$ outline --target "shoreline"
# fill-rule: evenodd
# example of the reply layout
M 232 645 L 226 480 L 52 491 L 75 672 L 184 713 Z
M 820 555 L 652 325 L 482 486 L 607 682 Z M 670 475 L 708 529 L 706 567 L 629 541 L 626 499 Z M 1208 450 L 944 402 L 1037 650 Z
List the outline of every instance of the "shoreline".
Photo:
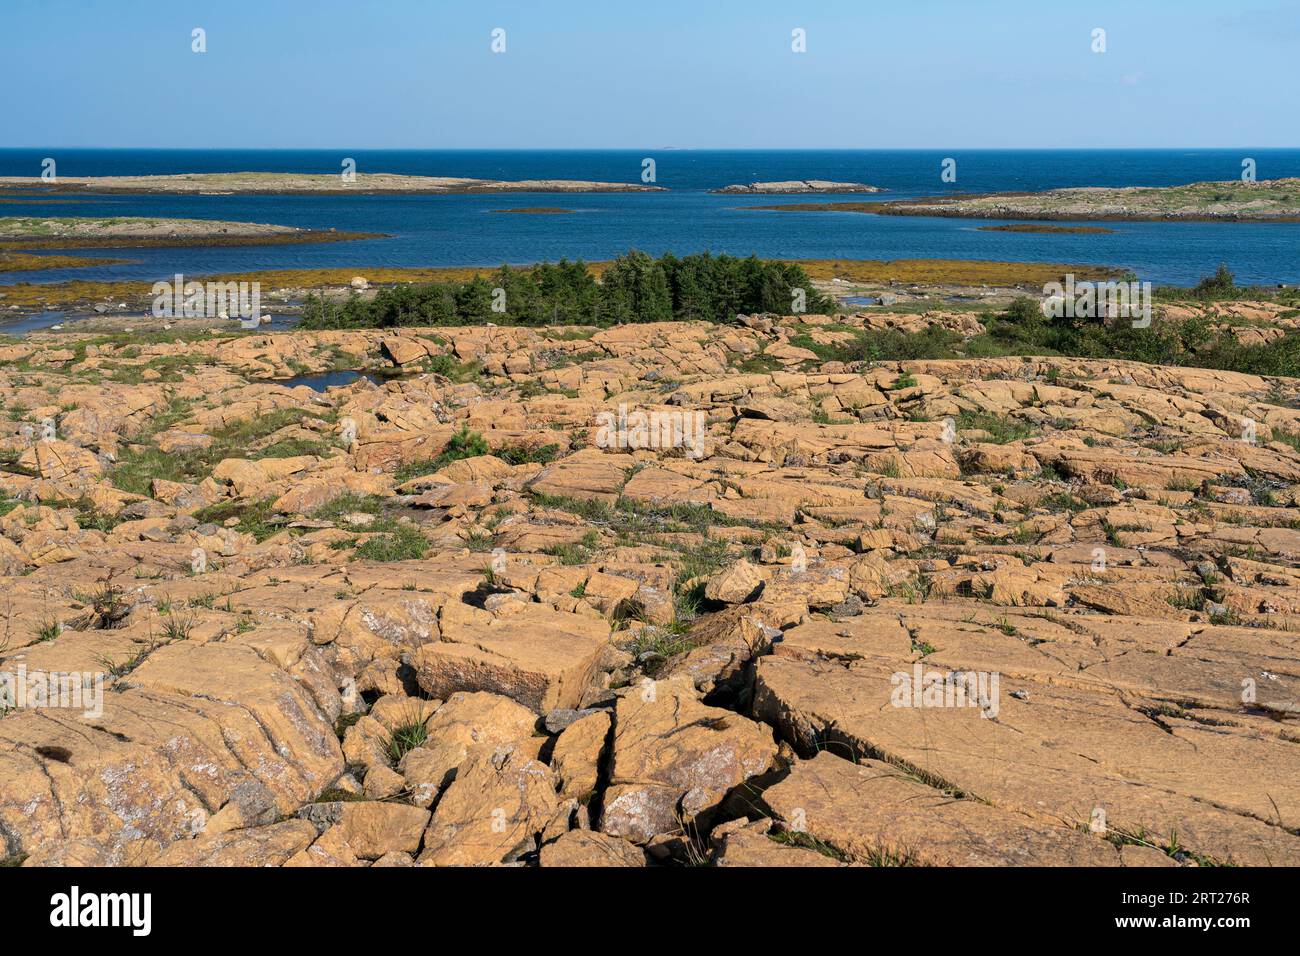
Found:
M 309 244 L 385 238 L 384 234 L 312 229 L 256 223 L 159 217 L 0 217 L 0 274 L 9 273 L 84 269 L 132 263 L 130 259 L 67 256 L 58 253 L 81 249 L 199 248 Z M 32 255 L 45 251 L 50 255 Z
M 884 188 L 857 182 L 838 182 L 822 180 L 790 180 L 786 181 L 753 182 L 748 184 L 735 184 L 708 190 L 710 194 L 735 195 L 781 195 L 875 193 L 886 191 Z
M 368 239 L 389 238 L 385 233 L 343 232 L 328 230 L 304 230 L 300 232 L 253 235 L 170 237 L 98 237 L 13 239 L 0 237 L 0 250 L 45 250 L 56 251 L 68 249 L 157 248 L 288 245 L 354 241 Z
M 1049 215 L 1034 211 L 1018 211 L 1003 207 L 993 211 L 966 211 L 943 207 L 937 203 L 922 207 L 922 200 L 901 200 L 892 202 L 864 203 L 809 203 L 740 207 L 749 210 L 797 212 L 842 212 L 889 216 L 1009 220 L 1019 222 L 1043 220 L 1074 222 L 1161 222 L 1212 223 L 1300 223 L 1300 215 L 1268 217 L 1246 217 L 1238 215 L 1187 215 L 1183 214 L 1145 215 L 1129 215 L 1090 213 L 1054 213 Z M 989 194 L 989 197 L 1001 197 L 1007 194 Z M 917 204 L 910 208 L 907 203 Z
M 978 231 L 1025 233 L 1056 234 L 1104 235 L 1114 234 L 1114 230 L 1102 227 L 1078 226 L 1058 226 L 1049 224 L 1026 223 L 1022 224 L 1009 224 L 982 226 L 978 227 Z
M 645 184 L 574 180 L 525 180 L 515 181 L 373 173 L 354 173 L 355 181 L 344 181 L 339 174 L 265 173 L 244 172 L 162 175 L 75 177 L 61 177 L 51 182 L 36 177 L 0 177 L 0 198 L 8 191 L 40 190 L 49 193 L 194 195 L 445 195 L 535 192 L 542 193 L 592 193 L 663 192 L 665 187 Z
M 810 278 L 838 295 L 874 294 L 892 290 L 901 294 L 927 293 L 938 295 L 985 293 L 1002 289 L 1038 288 L 1071 272 L 1081 278 L 1120 278 L 1125 271 L 1114 267 L 1052 263 L 967 260 L 846 260 L 789 259 L 784 261 L 802 266 Z M 353 278 L 366 278 L 367 294 L 382 286 L 415 285 L 441 281 L 466 282 L 478 276 L 489 277 L 500 269 L 501 265 L 477 267 L 371 268 L 363 266 L 301 270 L 268 270 L 238 274 L 192 275 L 196 281 L 226 282 L 230 281 L 261 282 L 269 288 L 262 295 L 288 301 L 314 291 L 335 291 L 347 294 Z M 23 282 L 0 285 L 0 321 L 52 312 L 89 313 L 97 304 L 113 308 L 126 301 L 131 308 L 151 297 L 152 280 L 129 280 L 109 282 L 78 279 L 44 283 Z M 607 261 L 585 263 L 597 279 L 609 265 Z M 511 266 L 524 271 L 540 263 Z
M 342 237 L 382 238 L 381 234 L 340 231 L 333 229 L 309 229 L 272 223 L 162 216 L 0 216 L 0 249 L 37 249 L 91 248 L 250 244 L 334 241 Z
M 1166 222 L 1244 222 L 1281 223 L 1300 222 L 1300 178 L 1250 182 L 1207 182 L 1168 187 L 1075 187 L 1041 191 L 997 192 L 873 202 L 805 203 L 747 207 L 766 211 L 823 212 L 851 212 L 881 215 L 985 219 L 1021 221 Z M 1263 208 L 1262 203 L 1274 203 L 1272 208 Z

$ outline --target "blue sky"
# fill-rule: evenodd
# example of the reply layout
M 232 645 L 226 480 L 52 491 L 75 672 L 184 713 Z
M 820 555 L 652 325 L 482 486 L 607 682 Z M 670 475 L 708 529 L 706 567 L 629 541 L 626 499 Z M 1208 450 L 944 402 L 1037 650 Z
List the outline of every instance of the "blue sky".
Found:
M 309 0 L 0 0 L 0 147 L 516 148 L 758 148 L 1295 147 L 1300 141 L 1300 0 L 1092 0 L 803 0 L 602 0 Z M 191 30 L 206 29 L 207 53 L 191 53 Z M 807 53 L 790 52 L 793 28 L 806 30 Z M 506 53 L 492 54 L 490 32 L 506 30 Z M 1092 52 L 1092 30 L 1105 28 L 1107 52 Z

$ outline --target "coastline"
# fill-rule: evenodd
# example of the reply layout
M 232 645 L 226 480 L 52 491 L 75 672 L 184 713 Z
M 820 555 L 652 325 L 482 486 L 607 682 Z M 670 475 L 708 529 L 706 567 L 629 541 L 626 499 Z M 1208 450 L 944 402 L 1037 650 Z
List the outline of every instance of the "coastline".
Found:
M 1120 278 L 1125 272 L 1120 268 L 1079 264 L 953 260 L 782 260 L 802 267 L 811 279 L 838 295 L 876 294 L 886 290 L 911 294 L 984 299 L 1003 290 L 1040 288 L 1046 282 L 1058 281 L 1068 272 L 1082 279 Z M 354 278 L 365 278 L 367 295 L 378 287 L 443 282 L 465 282 L 495 274 L 501 266 L 402 268 L 372 268 L 361 266 L 299 270 L 267 270 L 236 274 L 196 275 L 192 278 L 213 282 L 246 281 L 260 282 L 267 287 L 263 295 L 286 304 L 316 290 L 348 295 Z M 124 301 L 132 309 L 142 308 L 151 297 L 151 280 L 100 281 L 71 279 L 53 283 L 13 283 L 0 286 L 0 320 L 55 312 L 92 314 L 96 305 L 115 308 Z M 598 279 L 610 263 L 601 260 L 584 264 Z M 524 272 L 540 263 L 512 267 Z
M 353 180 L 346 180 L 338 174 L 268 173 L 245 172 L 126 176 L 60 177 L 55 180 L 44 180 L 38 177 L 0 177 L 0 197 L 7 190 L 40 190 L 59 193 L 202 195 L 441 195 L 527 192 L 550 193 L 604 193 L 665 191 L 663 187 L 645 184 L 555 179 L 510 181 L 452 177 L 417 176 L 381 173 L 353 173 Z
M 383 238 L 382 234 L 341 231 L 333 229 L 310 229 L 266 223 L 169 217 L 130 216 L 126 217 L 58 216 L 40 217 L 0 216 L 0 250 L 55 250 L 85 248 L 144 248 L 193 246 L 260 245 L 329 242 L 368 238 Z
M 750 208 L 772 211 L 853 212 L 892 216 L 922 216 L 987 219 L 1066 221 L 1201 222 L 1251 222 L 1274 223 L 1300 222 L 1300 178 L 1254 181 L 1207 182 L 1167 187 L 1078 187 L 1037 191 L 1003 192 L 920 198 L 877 202 L 785 204 Z

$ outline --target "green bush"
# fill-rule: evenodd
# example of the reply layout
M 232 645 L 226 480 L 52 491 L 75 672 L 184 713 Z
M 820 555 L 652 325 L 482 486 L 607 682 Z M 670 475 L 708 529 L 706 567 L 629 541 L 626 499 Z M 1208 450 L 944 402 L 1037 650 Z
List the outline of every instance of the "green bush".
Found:
M 837 349 L 832 358 L 844 362 L 862 361 L 911 360 L 953 358 L 958 355 L 957 348 L 962 344 L 961 336 L 933 324 L 917 335 L 894 330 L 867 332 Z
M 429 550 L 429 542 L 417 528 L 408 524 L 400 524 L 390 533 L 378 534 L 369 538 L 355 549 L 355 558 L 380 562 L 388 562 L 423 558 Z
M 1124 320 L 1110 325 L 1099 319 L 1071 319 L 1047 320 L 1032 299 L 1019 299 L 1001 313 L 981 316 L 987 331 L 968 340 L 934 325 L 917 335 L 893 331 L 864 333 L 836 350 L 834 358 L 844 361 L 887 361 L 1008 356 L 1063 356 L 1097 359 L 1123 359 L 1158 365 L 1217 369 L 1266 376 L 1300 376 L 1300 332 L 1290 331 L 1266 343 L 1246 345 L 1227 332 L 1216 331 L 1205 318 L 1155 322 L 1149 328 L 1135 328 Z
M 449 463 L 456 460 L 487 455 L 489 451 L 489 447 L 483 436 L 464 425 L 450 437 L 444 447 L 443 454 Z
M 1214 276 L 1203 278 L 1192 290 L 1193 295 L 1200 298 L 1214 298 L 1234 294 L 1237 290 L 1234 274 L 1229 270 L 1226 264 L 1220 264 Z
M 463 424 L 460 429 L 450 437 L 439 455 L 433 458 L 409 462 L 399 467 L 395 472 L 395 480 L 399 483 L 418 477 L 430 474 L 457 460 L 487 455 L 490 451 L 486 441 L 480 433 L 471 430 Z

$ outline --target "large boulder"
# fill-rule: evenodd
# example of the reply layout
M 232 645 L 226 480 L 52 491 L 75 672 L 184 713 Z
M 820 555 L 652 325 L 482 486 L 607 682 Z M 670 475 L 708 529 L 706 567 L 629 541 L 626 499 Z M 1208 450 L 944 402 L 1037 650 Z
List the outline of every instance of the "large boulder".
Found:
M 535 851 L 540 837 L 562 809 L 556 793 L 554 775 L 546 765 L 515 749 L 479 750 L 460 767 L 455 778 L 438 803 L 424 838 L 424 849 L 418 861 L 434 866 L 509 863 Z
M 538 604 L 507 602 L 494 614 L 472 615 L 449 625 L 444 617 L 442 641 L 424 644 L 412 658 L 420 687 L 434 697 L 446 697 L 458 691 L 485 691 L 507 696 L 541 714 L 559 707 L 578 707 L 609 642 L 609 625 L 603 620 L 555 611 Z
M 772 768 L 778 749 L 770 728 L 730 711 L 703 704 L 688 677 L 675 677 L 664 681 L 647 683 L 623 692 L 616 705 L 609 786 L 605 793 L 600 821 L 601 831 L 643 844 L 660 834 L 679 832 L 700 818 L 702 824 L 733 788 Z

